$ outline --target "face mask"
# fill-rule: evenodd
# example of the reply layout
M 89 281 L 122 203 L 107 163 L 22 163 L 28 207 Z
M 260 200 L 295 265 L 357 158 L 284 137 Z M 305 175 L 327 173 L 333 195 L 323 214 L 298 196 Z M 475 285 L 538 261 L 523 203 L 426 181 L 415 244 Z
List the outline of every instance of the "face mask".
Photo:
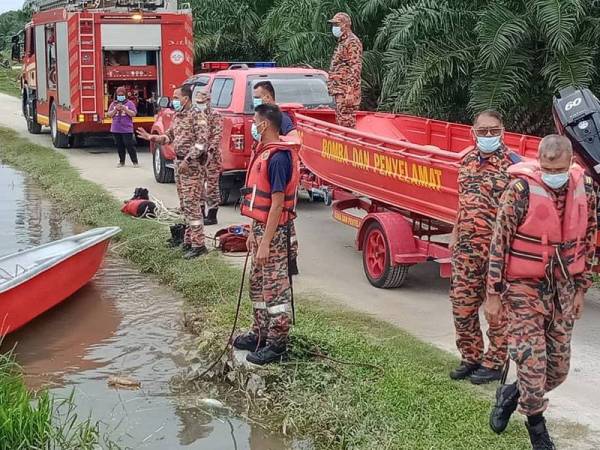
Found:
M 477 148 L 483 153 L 489 154 L 495 152 L 499 148 L 501 144 L 501 140 L 500 136 L 495 136 L 487 137 L 483 136 L 479 136 L 475 139 L 477 139 Z
M 564 186 L 568 182 L 569 178 L 569 172 L 549 174 L 550 173 L 542 173 L 541 176 L 542 180 L 546 185 L 552 189 L 558 189 Z
M 332 29 L 332 34 L 337 38 L 341 37 L 342 33 L 341 27 L 337 26 L 333 26 Z
M 257 98 L 253 97 L 253 104 L 254 108 L 263 104 L 263 102 L 262 98 Z
M 253 123 L 251 129 L 251 133 L 254 139 L 255 140 L 259 142 L 260 142 L 261 138 L 261 134 L 258 130 L 256 123 Z
M 126 100 L 126 96 L 124 95 L 118 95 L 117 97 L 117 101 L 122 102 L 124 102 Z
M 200 112 L 204 112 L 205 111 L 207 107 L 206 103 L 197 103 L 194 107 L 195 110 Z
M 172 101 L 172 105 L 174 109 L 174 110 L 178 112 L 182 110 L 182 107 L 181 100 L 177 99 L 173 99 Z

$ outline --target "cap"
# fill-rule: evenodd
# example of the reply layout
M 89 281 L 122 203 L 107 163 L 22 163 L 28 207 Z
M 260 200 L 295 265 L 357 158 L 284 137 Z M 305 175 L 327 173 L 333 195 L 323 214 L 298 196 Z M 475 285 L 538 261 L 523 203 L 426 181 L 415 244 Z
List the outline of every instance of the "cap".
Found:
M 349 25 L 351 25 L 351 20 L 350 16 L 346 13 L 342 12 L 338 12 L 333 16 L 334 17 L 327 22 L 332 23 L 339 23 L 337 24 L 345 23 Z

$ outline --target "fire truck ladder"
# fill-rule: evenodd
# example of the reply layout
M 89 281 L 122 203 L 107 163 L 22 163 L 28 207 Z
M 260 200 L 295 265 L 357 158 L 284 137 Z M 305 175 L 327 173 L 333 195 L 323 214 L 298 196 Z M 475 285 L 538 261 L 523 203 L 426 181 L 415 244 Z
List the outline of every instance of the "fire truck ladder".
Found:
M 122 8 L 133 9 L 131 8 L 154 10 L 165 6 L 165 0 L 26 0 L 24 6 L 32 9 L 37 12 L 41 11 L 45 11 L 56 8 L 67 8 L 73 10 L 95 9 L 112 8 Z
M 95 63 L 96 51 L 94 29 L 94 21 L 92 16 L 87 14 L 81 13 L 79 16 L 79 53 L 80 69 L 79 76 L 81 95 L 81 113 L 86 114 L 95 114 L 97 110 L 96 79 L 96 70 Z

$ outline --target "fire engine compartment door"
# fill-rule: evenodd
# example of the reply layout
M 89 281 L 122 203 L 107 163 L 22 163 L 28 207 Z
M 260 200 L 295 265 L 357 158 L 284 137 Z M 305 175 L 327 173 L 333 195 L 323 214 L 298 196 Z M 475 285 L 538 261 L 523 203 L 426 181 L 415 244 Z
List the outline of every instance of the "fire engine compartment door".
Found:
M 35 27 L 35 43 L 36 65 L 37 91 L 37 99 L 43 101 L 47 101 L 47 89 L 46 58 L 45 25 L 39 25 Z
M 71 108 L 70 99 L 71 94 L 70 89 L 69 57 L 68 50 L 68 37 L 67 22 L 60 22 L 56 24 L 56 42 L 58 78 L 58 100 L 60 105 L 66 108 Z
M 102 49 L 107 50 L 160 50 L 162 42 L 161 39 L 161 24 L 101 24 Z

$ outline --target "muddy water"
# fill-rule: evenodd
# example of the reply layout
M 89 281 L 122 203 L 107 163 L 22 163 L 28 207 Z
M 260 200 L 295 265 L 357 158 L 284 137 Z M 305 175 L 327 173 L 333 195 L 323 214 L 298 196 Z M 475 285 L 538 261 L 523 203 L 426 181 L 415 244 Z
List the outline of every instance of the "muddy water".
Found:
M 223 449 L 279 450 L 306 447 L 269 434 L 238 417 L 229 409 L 209 409 L 199 400 L 216 396 L 216 388 L 206 385 L 201 392 L 177 381 L 187 366 L 184 356 L 193 344 L 193 337 L 183 331 L 181 325 L 181 298 L 117 258 L 109 255 L 104 266 L 91 283 L 60 305 L 5 339 L 2 349 L 14 348 L 18 361 L 23 367 L 29 385 L 33 387 L 47 386 L 59 397 L 66 397 L 74 390 L 78 412 L 99 421 L 103 432 L 124 448 L 169 450 L 178 448 L 216 450 Z M 0 254 L 7 254 L 81 231 L 64 220 L 59 210 L 43 197 L 41 190 L 20 173 L 0 164 Z M 107 378 L 120 375 L 132 377 L 141 382 L 140 390 L 115 390 L 107 386 Z

